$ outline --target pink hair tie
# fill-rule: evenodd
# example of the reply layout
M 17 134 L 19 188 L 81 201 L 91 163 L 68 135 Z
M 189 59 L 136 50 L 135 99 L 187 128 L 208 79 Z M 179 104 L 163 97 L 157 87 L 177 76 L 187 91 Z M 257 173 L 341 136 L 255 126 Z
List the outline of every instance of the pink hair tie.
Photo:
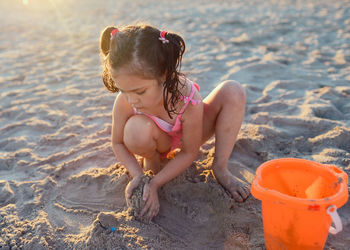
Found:
M 114 38 L 112 37 L 115 36 L 117 32 L 118 32 L 120 31 L 116 28 L 111 31 L 111 35 L 110 39 Z
M 169 40 L 165 38 L 165 35 L 168 33 L 165 31 L 161 31 L 160 35 L 159 40 L 162 41 L 163 45 L 165 43 L 169 43 Z

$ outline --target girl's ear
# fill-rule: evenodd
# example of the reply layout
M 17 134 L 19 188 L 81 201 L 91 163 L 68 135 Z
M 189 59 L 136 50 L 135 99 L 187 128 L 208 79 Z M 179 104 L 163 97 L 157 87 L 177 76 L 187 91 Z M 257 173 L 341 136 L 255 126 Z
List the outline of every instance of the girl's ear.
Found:
M 165 72 L 161 78 L 163 84 L 164 83 L 166 79 L 166 75 L 167 75 Z
M 167 73 L 167 69 L 166 69 L 164 74 L 162 75 L 160 79 L 162 84 L 163 83 L 164 83 L 166 79 Z

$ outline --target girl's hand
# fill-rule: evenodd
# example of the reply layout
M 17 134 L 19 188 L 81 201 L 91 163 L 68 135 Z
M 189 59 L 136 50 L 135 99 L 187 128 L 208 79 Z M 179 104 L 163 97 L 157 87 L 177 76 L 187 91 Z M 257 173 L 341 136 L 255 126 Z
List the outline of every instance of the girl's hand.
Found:
M 146 203 L 141 213 L 141 216 L 145 215 L 148 210 L 148 212 L 146 218 L 150 221 L 158 214 L 160 205 L 159 204 L 158 193 L 158 189 L 151 180 L 150 183 L 149 183 L 144 186 L 143 195 L 143 199 Z
M 138 175 L 140 176 L 135 176 L 128 184 L 126 187 L 125 192 L 125 197 L 127 201 L 131 196 L 134 189 L 135 188 L 137 187 L 141 180 L 142 175 Z

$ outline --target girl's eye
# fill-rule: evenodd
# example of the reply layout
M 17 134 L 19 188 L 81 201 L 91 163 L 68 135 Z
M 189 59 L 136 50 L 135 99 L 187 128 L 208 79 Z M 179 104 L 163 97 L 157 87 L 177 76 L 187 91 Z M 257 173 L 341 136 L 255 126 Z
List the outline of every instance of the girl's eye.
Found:
M 136 92 L 136 94 L 141 95 L 145 93 L 147 91 L 145 90 L 144 90 L 140 92 Z

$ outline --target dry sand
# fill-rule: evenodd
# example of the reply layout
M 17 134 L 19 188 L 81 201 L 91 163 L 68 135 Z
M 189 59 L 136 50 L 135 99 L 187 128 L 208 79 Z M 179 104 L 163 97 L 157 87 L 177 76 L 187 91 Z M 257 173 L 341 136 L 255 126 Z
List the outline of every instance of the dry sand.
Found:
M 212 176 L 210 170 L 214 149 L 214 138 L 202 146 L 198 160 L 185 173 L 166 185 L 159 191 L 161 207 L 159 215 L 149 224 L 134 220 L 127 211 L 123 192 L 130 178 L 114 156 L 110 146 L 111 110 L 115 95 L 107 92 L 101 81 L 98 48 L 99 32 L 107 25 L 114 24 L 118 25 L 127 24 L 136 20 L 148 22 L 163 29 L 180 32 L 188 43 L 182 70 L 200 84 L 202 95 L 206 96 L 219 81 L 233 79 L 243 83 L 248 97 L 245 121 L 230 159 L 230 170 L 243 181 L 250 182 L 257 167 L 266 160 L 284 157 L 297 157 L 335 165 L 350 173 L 350 1 L 310 1 L 211 1 L 207 0 L 183 1 L 132 1 L 14 0 L 1 0 L 0 5 L 0 101 L 0 249 L 128 249 L 135 248 L 160 249 L 264 249 L 264 244 L 260 202 L 252 197 L 242 204 L 234 203 Z M 348 203 L 339 210 L 345 229 L 337 235 L 328 237 L 325 249 L 348 249 L 350 242 L 350 205 Z

